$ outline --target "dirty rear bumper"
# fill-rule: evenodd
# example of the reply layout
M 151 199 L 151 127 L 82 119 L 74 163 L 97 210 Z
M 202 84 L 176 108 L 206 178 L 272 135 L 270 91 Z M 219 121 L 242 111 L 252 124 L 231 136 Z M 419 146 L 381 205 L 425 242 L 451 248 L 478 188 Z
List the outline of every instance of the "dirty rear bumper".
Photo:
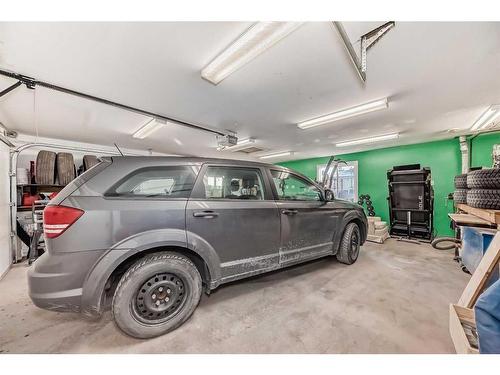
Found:
M 28 272 L 28 279 L 29 295 L 34 304 L 38 307 L 54 311 L 73 312 L 80 312 L 85 310 L 86 306 L 82 306 L 82 288 L 89 271 L 105 251 L 88 251 L 52 254 L 46 253 L 35 261 Z

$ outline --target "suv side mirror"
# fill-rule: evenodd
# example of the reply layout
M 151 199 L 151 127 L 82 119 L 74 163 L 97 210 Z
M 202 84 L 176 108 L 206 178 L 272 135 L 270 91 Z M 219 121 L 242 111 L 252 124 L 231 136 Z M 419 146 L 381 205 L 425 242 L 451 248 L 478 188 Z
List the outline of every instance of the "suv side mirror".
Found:
M 324 196 L 326 201 L 333 201 L 334 199 L 334 195 L 333 191 L 329 189 L 325 189 L 324 192 Z

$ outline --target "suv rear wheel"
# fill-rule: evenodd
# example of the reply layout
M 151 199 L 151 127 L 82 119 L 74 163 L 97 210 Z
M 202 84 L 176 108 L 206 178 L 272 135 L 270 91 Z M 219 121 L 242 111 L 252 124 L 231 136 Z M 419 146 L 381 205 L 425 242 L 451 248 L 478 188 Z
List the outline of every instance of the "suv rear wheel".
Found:
M 342 263 L 350 265 L 354 263 L 357 259 L 359 254 L 361 239 L 361 235 L 359 227 L 356 223 L 352 222 L 346 225 L 342 238 L 340 243 L 338 252 L 336 256 L 338 261 Z
M 137 338 L 152 338 L 166 333 L 175 329 L 181 325 L 189 318 L 196 308 L 200 300 L 202 291 L 202 282 L 201 277 L 195 265 L 187 258 L 179 254 L 170 252 L 163 252 L 148 255 L 138 261 L 128 269 L 121 279 L 114 294 L 112 305 L 112 313 L 117 326 L 126 333 Z

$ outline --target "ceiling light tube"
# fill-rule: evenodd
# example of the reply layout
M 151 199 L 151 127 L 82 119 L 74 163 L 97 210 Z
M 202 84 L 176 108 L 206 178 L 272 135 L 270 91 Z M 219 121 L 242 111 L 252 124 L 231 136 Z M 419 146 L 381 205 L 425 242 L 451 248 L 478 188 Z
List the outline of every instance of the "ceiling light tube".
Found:
M 200 72 L 203 78 L 216 85 L 228 76 L 246 64 L 266 50 L 301 26 L 301 22 L 259 22 L 254 24 L 235 41 L 223 51 Z
M 248 138 L 244 139 L 239 139 L 237 142 L 238 147 L 240 145 L 245 145 L 250 143 L 254 143 L 255 141 L 255 139 L 251 138 Z
M 372 143 L 389 140 L 399 138 L 399 133 L 390 133 L 392 134 L 387 134 L 383 135 L 360 139 L 341 142 L 335 144 L 336 147 L 345 147 L 355 145 L 363 144 Z
M 500 105 L 491 105 L 476 121 L 471 128 L 472 131 L 476 131 L 485 128 L 489 125 L 496 119 L 499 117 L 500 113 Z
M 255 139 L 253 138 L 247 138 L 243 139 L 238 139 L 237 144 L 232 146 L 225 147 L 224 149 L 227 150 L 232 150 L 238 148 L 239 148 L 242 146 L 247 146 L 247 145 L 255 143 Z
M 289 151 L 285 152 L 284 152 L 272 154 L 261 156 L 260 159 L 265 159 L 279 157 L 284 156 L 288 156 L 293 155 L 293 152 Z
M 341 120 L 357 116 L 371 112 L 388 108 L 388 99 L 386 98 L 376 100 L 370 102 L 355 106 L 340 110 L 327 115 L 322 116 L 312 119 L 301 122 L 296 125 L 302 129 L 306 129 L 327 124 L 332 122 Z
M 148 122 L 134 133 L 132 136 L 133 138 L 142 139 L 146 138 L 147 137 L 159 129 L 163 126 L 166 125 L 166 122 L 159 121 L 158 119 L 154 118 Z

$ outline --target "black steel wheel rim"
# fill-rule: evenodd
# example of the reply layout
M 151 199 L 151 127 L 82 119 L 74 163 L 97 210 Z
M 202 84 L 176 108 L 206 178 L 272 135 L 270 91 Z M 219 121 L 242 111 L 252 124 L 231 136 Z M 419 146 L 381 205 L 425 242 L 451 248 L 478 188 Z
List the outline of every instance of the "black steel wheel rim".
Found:
M 358 231 L 354 230 L 351 236 L 351 257 L 352 259 L 356 259 L 358 255 L 359 251 L 360 242 L 359 238 L 359 234 Z
M 134 299 L 131 301 L 132 313 L 137 320 L 145 324 L 152 325 L 158 324 L 167 321 L 177 314 L 182 308 L 185 302 L 188 291 L 186 284 L 181 277 L 172 273 L 163 273 L 154 275 L 145 281 L 138 289 Z

